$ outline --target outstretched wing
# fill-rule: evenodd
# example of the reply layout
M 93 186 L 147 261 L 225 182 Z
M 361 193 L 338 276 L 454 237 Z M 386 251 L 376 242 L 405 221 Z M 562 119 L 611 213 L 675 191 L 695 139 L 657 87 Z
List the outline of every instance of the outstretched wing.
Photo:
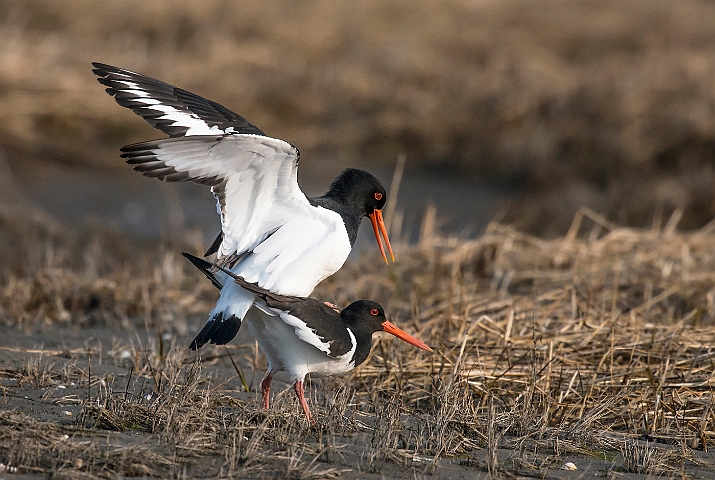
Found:
M 94 70 L 99 82 L 107 87 L 106 92 L 115 98 L 119 105 L 129 108 L 151 125 L 172 137 L 237 133 L 264 135 L 262 131 L 239 115 L 219 104 L 177 87 L 131 71 L 93 61 Z
M 312 206 L 297 184 L 297 167 L 299 156 L 297 149 L 284 141 L 263 136 L 246 134 L 198 136 L 163 139 L 122 147 L 122 155 L 133 168 L 147 176 L 169 181 L 191 181 L 210 186 L 217 200 L 222 223 L 223 240 L 218 250 L 218 257 L 237 256 L 252 251 L 264 260 L 265 273 L 270 274 L 272 264 L 278 268 L 300 256 L 304 250 L 335 229 L 335 219 L 328 215 L 316 214 L 324 209 Z M 291 234 L 283 233 L 279 228 L 291 223 Z M 273 236 L 269 242 L 256 249 L 268 236 Z M 296 239 L 295 231 L 305 233 Z M 297 224 L 302 226 L 297 230 L 293 227 Z
M 217 201 L 222 223 L 222 234 L 209 249 L 209 253 L 217 252 L 220 265 L 236 265 L 237 271 L 247 279 L 273 291 L 287 294 L 308 295 L 315 284 L 341 267 L 351 248 L 340 214 L 311 204 L 297 185 L 298 150 L 286 142 L 266 136 L 242 117 L 214 102 L 160 81 L 122 69 L 96 63 L 94 73 L 120 105 L 130 108 L 149 123 L 173 137 L 124 147 L 122 156 L 144 175 L 168 181 L 191 181 L 210 186 Z

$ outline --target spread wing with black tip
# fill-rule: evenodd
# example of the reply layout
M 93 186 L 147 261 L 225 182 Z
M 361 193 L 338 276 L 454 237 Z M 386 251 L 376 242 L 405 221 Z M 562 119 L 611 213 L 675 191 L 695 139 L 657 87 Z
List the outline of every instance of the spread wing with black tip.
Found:
M 173 137 L 235 133 L 265 135 L 262 131 L 241 116 L 221 105 L 185 90 L 149 77 L 124 69 L 96 62 L 92 63 L 99 82 L 107 87 L 106 90 L 109 95 L 113 96 L 118 104 L 131 110 L 152 126 Z
M 234 259 L 246 252 L 252 251 L 274 233 L 270 243 L 263 243 L 261 252 L 267 260 L 266 273 L 275 270 L 319 245 L 336 230 L 336 218 L 330 211 L 311 205 L 297 184 L 298 151 L 293 146 L 281 140 L 253 134 L 232 134 L 169 138 L 122 147 L 122 155 L 133 168 L 146 176 L 168 181 L 189 181 L 210 186 L 216 200 L 222 223 L 222 237 L 218 246 L 210 249 L 217 252 L 221 265 L 231 264 L 224 257 Z M 323 247 L 323 254 L 330 249 Z
M 153 126 L 168 134 L 171 138 L 140 143 L 122 148 L 122 156 L 136 170 L 149 177 L 172 182 L 189 181 L 209 186 L 217 201 L 217 208 L 221 216 L 222 233 L 209 249 L 209 253 L 217 253 L 218 264 L 231 266 L 245 255 L 253 253 L 250 264 L 244 266 L 251 278 L 270 288 L 280 283 L 282 289 L 297 293 L 313 286 L 314 278 L 308 275 L 308 281 L 284 275 L 284 270 L 316 266 L 314 276 L 324 278 L 343 262 L 350 245 L 342 244 L 342 218 L 334 212 L 311 204 L 297 184 L 298 150 L 291 144 L 268 136 L 240 116 L 217 103 L 160 81 L 127 70 L 98 63 L 93 63 L 98 79 L 119 104 L 131 109 Z

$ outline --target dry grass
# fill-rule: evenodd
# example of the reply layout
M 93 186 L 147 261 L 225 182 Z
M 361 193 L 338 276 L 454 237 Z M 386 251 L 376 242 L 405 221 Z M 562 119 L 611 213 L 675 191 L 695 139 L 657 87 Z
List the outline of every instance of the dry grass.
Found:
M 44 323 L 70 326 L 126 326 L 139 323 L 148 328 L 166 328 L 186 332 L 186 317 L 197 314 L 203 315 L 213 301 L 211 286 L 186 275 L 191 270 L 174 253 L 174 245 L 147 246 L 137 242 L 130 243 L 119 233 L 100 227 L 77 231 L 67 228 L 37 210 L 0 204 L 0 236 L 8 248 L 3 254 L 4 268 L 0 274 L 0 322 L 31 330 Z M 202 238 L 198 232 L 185 232 L 183 248 L 197 250 L 197 245 L 186 243 Z M 144 252 L 137 256 L 136 250 Z
M 225 393 L 226 380 L 214 385 L 211 377 L 203 374 L 200 362 L 184 359 L 185 348 L 171 348 L 162 359 L 156 351 L 134 363 L 129 376 L 118 380 L 92 374 L 89 368 L 78 370 L 78 375 L 67 377 L 62 370 L 46 365 L 41 369 L 3 369 L 1 378 L 16 380 L 17 384 L 3 390 L 12 398 L 15 387 L 25 384 L 50 388 L 43 396 L 46 402 L 65 404 L 73 399 L 66 397 L 56 398 L 57 386 L 75 380 L 82 392 L 86 384 L 90 385 L 76 402 L 82 405 L 81 413 L 72 424 L 40 421 L 29 415 L 10 410 L 0 412 L 0 457 L 4 463 L 27 473 L 53 472 L 64 478 L 135 476 L 170 478 L 186 476 L 263 476 L 274 470 L 282 471 L 291 478 L 330 478 L 346 469 L 327 466 L 319 459 L 334 453 L 333 438 L 337 433 L 345 435 L 355 430 L 351 419 L 346 418 L 346 397 L 342 391 L 325 397 L 315 407 L 324 417 L 319 430 L 308 430 L 297 407 L 280 394 L 271 411 L 263 411 L 257 401 L 239 400 Z
M 316 289 L 315 296 L 343 305 L 356 298 L 372 298 L 384 304 L 392 320 L 435 347 L 431 357 L 392 339 L 380 335 L 368 362 L 349 377 L 308 388 L 320 427 L 308 429 L 290 391 L 277 395 L 272 411 L 261 411 L 258 403 L 226 391 L 228 379 L 205 373 L 217 358 L 205 352 L 205 367 L 186 357 L 186 349 L 157 342 L 112 347 L 111 351 L 49 352 L 29 357 L 24 367 L 2 369 L 3 393 L 12 396 L 16 388 L 47 388 L 62 382 L 91 383 L 90 391 L 76 400 L 84 406 L 80 420 L 72 427 L 36 421 L 18 413 L 4 412 L 2 420 L 10 433 L 0 438 L 0 462 L 33 472 L 59 467 L 72 474 L 176 476 L 200 467 L 217 475 L 261 476 L 274 467 L 295 478 L 328 477 L 348 470 L 378 473 L 397 468 L 429 473 L 450 459 L 462 458 L 465 465 L 498 474 L 514 471 L 541 475 L 569 454 L 613 461 L 629 472 L 644 454 L 654 459 L 647 473 L 664 472 L 695 461 L 690 449 L 709 450 L 715 434 L 711 392 L 715 335 L 715 257 L 712 253 L 715 235 L 709 228 L 687 234 L 676 231 L 674 219 L 666 229 L 643 231 L 615 228 L 600 217 L 584 209 L 566 237 L 545 241 L 493 223 L 481 238 L 471 241 L 425 234 L 417 246 L 399 245 L 389 275 L 369 258 L 352 262 Z M 104 266 L 88 273 L 83 243 L 62 243 L 50 234 L 37 244 L 58 252 L 37 259 L 33 269 L 5 271 L 0 315 L 6 327 L 35 331 L 92 317 L 92 326 L 127 324 L 153 331 L 170 328 L 166 318 L 185 319 L 187 307 L 207 311 L 215 295 L 208 284 L 164 247 L 126 262 L 100 234 L 92 244 Z M 86 357 L 114 359 L 124 369 L 109 378 L 92 372 Z M 34 428 L 77 437 L 76 443 L 47 436 L 35 449 Z M 144 432 L 148 440 L 140 445 L 122 446 L 125 432 Z M 87 303 L 82 299 L 101 284 L 105 301 Z M 126 307 L 130 295 L 136 295 L 136 311 Z M 237 358 L 257 364 L 251 353 Z M 636 439 L 649 440 L 651 446 L 641 448 Z M 130 351 L 122 360 L 116 360 L 121 349 Z M 150 453 L 154 461 L 137 464 Z M 189 322 L 203 322 L 203 312 Z M 56 314 L 61 304 L 68 317 Z M 517 456 L 505 459 L 504 448 Z M 37 280 L 54 277 L 55 283 Z
M 672 451 L 667 451 L 647 443 L 643 444 L 633 441 L 627 441 L 621 447 L 621 452 L 623 456 L 624 462 L 623 468 L 626 472 L 657 476 L 661 475 L 672 469 Z

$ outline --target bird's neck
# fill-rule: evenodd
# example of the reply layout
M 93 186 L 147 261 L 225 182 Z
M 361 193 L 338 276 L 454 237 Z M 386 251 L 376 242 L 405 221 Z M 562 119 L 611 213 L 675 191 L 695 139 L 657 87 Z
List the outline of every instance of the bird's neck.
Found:
M 357 344 L 353 356 L 354 368 L 361 364 L 365 362 L 371 350 L 372 344 L 371 340 L 372 338 L 372 334 L 358 331 L 353 332 Z
M 370 352 L 372 345 L 372 336 L 375 330 L 369 326 L 365 319 L 355 315 L 355 313 L 351 308 L 352 304 L 344 309 L 343 309 L 340 315 L 342 324 L 351 331 L 356 343 L 355 351 L 352 358 L 355 367 L 365 362 Z

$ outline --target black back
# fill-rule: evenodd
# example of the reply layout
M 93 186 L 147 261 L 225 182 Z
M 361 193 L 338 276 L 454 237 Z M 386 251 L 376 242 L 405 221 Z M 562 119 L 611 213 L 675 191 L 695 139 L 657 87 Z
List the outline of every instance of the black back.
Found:
M 386 320 L 382 307 L 375 302 L 367 300 L 360 300 L 353 302 L 339 313 L 322 302 L 312 298 L 293 297 L 281 296 L 270 293 L 259 287 L 255 290 L 249 287 L 256 284 L 248 284 L 239 276 L 235 281 L 244 288 L 254 292 L 263 299 L 267 306 L 281 310 L 301 320 L 312 330 L 327 343 L 330 342 L 330 351 L 329 356 L 336 358 L 345 355 L 353 349 L 353 342 L 347 330 L 348 327 L 355 337 L 356 348 L 352 358 L 355 367 L 366 361 L 371 349 L 371 339 L 373 333 L 383 330 L 382 323 Z M 258 289 L 265 291 L 259 293 Z

